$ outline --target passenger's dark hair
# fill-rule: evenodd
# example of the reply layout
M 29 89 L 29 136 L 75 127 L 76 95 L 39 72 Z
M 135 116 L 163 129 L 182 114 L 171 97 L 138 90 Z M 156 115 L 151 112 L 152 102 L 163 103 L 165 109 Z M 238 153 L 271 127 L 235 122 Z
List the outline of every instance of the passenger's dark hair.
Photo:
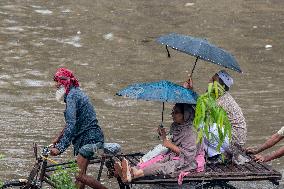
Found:
M 176 103 L 175 106 L 180 110 L 183 115 L 184 113 L 184 104 L 182 103 Z

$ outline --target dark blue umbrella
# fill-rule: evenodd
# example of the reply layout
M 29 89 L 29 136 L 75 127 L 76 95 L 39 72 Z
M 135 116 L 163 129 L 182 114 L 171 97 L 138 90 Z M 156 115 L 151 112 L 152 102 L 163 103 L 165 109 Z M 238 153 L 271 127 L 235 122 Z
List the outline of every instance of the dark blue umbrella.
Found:
M 117 93 L 118 96 L 122 96 L 134 99 L 138 99 L 150 101 L 158 101 L 163 102 L 162 119 L 162 124 L 163 122 L 164 102 L 179 103 L 196 104 L 198 96 L 195 92 L 189 89 L 187 89 L 181 86 L 166 80 L 162 80 L 157 82 L 142 83 L 138 83 L 130 85 L 123 89 L 118 92 Z
M 230 53 L 212 44 L 211 44 L 206 40 L 189 36 L 177 34 L 175 33 L 170 33 L 172 34 L 165 35 L 158 38 L 157 41 L 158 42 L 166 46 L 168 54 L 168 57 L 170 57 L 169 51 L 168 50 L 168 46 L 174 49 L 179 51 L 193 56 L 196 57 L 196 60 L 193 68 L 191 74 L 192 75 L 196 65 L 197 60 L 200 59 L 216 64 L 217 64 L 226 68 L 242 73 L 241 69 L 236 60 Z

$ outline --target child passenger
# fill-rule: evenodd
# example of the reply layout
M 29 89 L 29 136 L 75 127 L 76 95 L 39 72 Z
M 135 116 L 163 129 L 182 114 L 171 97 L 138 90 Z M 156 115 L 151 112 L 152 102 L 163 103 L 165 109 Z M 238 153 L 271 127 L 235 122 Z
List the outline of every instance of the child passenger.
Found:
M 178 103 L 173 107 L 172 114 L 173 122 L 171 126 L 171 134 L 173 135 L 172 140 L 167 140 L 166 136 L 166 132 L 164 128 L 158 128 L 158 133 L 161 137 L 163 141 L 163 146 L 169 148 L 169 152 L 164 155 L 163 159 L 146 167 L 142 169 L 137 166 L 133 167 L 130 167 L 128 160 L 124 158 L 121 162 L 115 162 L 115 170 L 118 175 L 122 178 L 122 181 L 126 183 L 131 181 L 133 179 L 145 176 L 156 175 L 162 175 L 174 177 L 179 176 L 181 172 L 191 172 L 197 170 L 197 165 L 196 158 L 199 153 L 203 150 L 202 144 L 196 144 L 197 137 L 197 133 L 194 131 L 193 124 L 194 115 L 195 111 L 192 105 L 186 104 Z

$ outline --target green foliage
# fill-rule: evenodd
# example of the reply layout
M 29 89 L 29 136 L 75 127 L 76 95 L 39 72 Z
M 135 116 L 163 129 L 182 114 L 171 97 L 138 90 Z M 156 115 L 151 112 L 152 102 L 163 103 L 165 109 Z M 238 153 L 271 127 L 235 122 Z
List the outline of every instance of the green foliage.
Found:
M 211 134 L 209 131 L 210 126 L 212 126 L 216 122 L 219 138 L 220 139 L 218 144 L 217 149 L 219 152 L 222 145 L 225 140 L 225 139 L 227 135 L 231 141 L 231 125 L 229 121 L 226 113 L 224 109 L 223 108 L 218 106 L 216 102 L 217 99 L 224 94 L 225 90 L 224 89 L 219 83 L 215 81 L 214 83 L 209 83 L 207 92 L 200 96 L 199 97 L 197 101 L 194 123 L 194 126 L 198 133 L 198 143 L 202 140 L 204 136 L 209 140 L 211 139 Z
M 51 179 L 55 184 L 57 189 L 77 189 L 73 179 L 75 175 L 78 171 L 78 167 L 76 163 L 75 162 L 70 165 L 70 168 L 65 168 L 61 166 L 58 166 L 56 171 L 51 175 Z

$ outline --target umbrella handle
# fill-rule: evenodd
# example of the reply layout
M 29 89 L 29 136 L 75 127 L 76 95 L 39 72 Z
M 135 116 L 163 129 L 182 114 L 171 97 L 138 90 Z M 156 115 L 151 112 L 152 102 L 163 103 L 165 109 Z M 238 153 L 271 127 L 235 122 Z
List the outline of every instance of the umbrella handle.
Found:
M 165 106 L 163 101 L 162 106 L 162 121 L 160 125 L 160 129 L 161 128 L 165 127 L 163 126 L 164 116 L 164 110 Z
M 191 72 L 190 77 L 192 77 L 194 70 L 196 66 L 197 60 L 198 62 L 199 57 L 197 55 L 197 57 L 194 64 L 193 68 Z

